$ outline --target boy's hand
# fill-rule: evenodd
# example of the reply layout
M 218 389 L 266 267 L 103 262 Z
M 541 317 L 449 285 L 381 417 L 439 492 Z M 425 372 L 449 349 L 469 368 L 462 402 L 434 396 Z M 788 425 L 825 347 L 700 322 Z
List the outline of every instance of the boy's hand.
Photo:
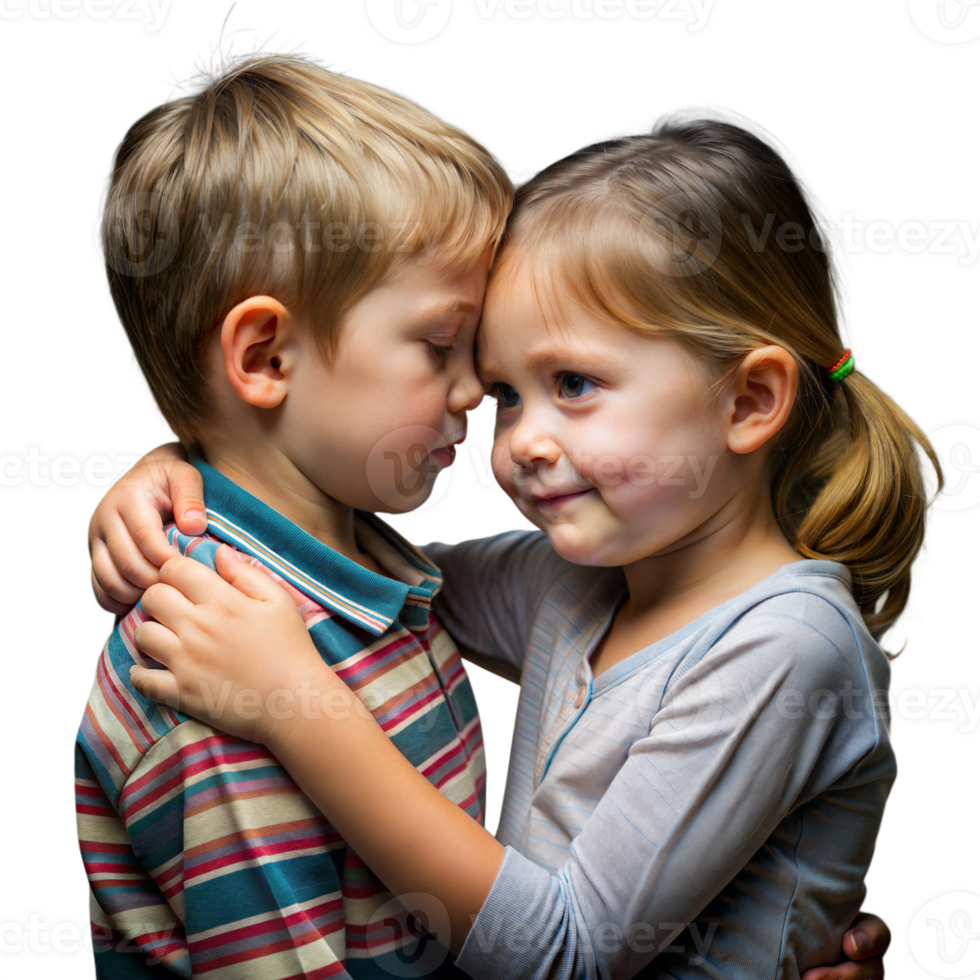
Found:
M 248 558 L 223 545 L 217 550 L 215 562 L 219 575 L 193 559 L 178 556 L 167 561 L 160 570 L 160 582 L 149 587 L 142 598 L 142 611 L 155 620 L 142 623 L 135 632 L 135 641 L 141 651 L 168 667 L 169 671 L 132 666 L 129 679 L 140 693 L 190 714 L 229 733 L 251 741 L 266 743 L 282 736 L 297 715 L 320 708 L 321 698 L 329 689 L 332 703 L 349 694 L 349 709 L 357 699 L 320 658 L 294 601 L 268 574 L 247 564 Z
M 105 610 L 121 615 L 138 601 L 143 591 L 159 580 L 159 566 L 178 553 L 168 543 L 162 531 L 164 519 L 173 516 L 181 532 L 190 535 L 202 534 L 207 526 L 203 496 L 203 483 L 197 470 L 186 461 L 181 447 L 177 443 L 161 446 L 145 456 L 110 489 L 95 511 L 89 527 L 89 548 L 92 561 L 92 582 L 97 601 Z
M 833 967 L 818 967 L 805 972 L 800 980 L 881 980 L 884 976 L 883 956 L 890 943 L 890 931 L 884 921 L 875 915 L 861 912 L 857 916 L 844 937 L 842 948 L 847 960 Z

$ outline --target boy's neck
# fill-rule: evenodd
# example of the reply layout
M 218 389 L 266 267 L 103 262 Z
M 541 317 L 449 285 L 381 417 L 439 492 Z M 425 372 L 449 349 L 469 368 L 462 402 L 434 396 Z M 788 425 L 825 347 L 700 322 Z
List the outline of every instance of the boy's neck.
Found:
M 223 475 L 325 545 L 372 571 L 386 574 L 368 553 L 362 551 L 357 542 L 353 509 L 325 494 L 309 480 L 284 456 L 258 458 L 258 454 L 240 453 L 223 447 L 202 446 L 201 453 L 206 462 Z

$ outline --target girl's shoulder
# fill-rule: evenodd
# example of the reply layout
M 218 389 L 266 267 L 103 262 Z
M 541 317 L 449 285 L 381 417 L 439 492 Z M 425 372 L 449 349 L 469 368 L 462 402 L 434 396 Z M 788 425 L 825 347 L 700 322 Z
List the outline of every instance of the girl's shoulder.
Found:
M 775 663 L 801 677 L 810 677 L 813 683 L 837 684 L 845 676 L 860 677 L 873 689 L 887 687 L 890 674 L 887 656 L 869 631 L 851 593 L 851 575 L 843 564 L 831 561 L 806 559 L 784 566 L 771 576 L 717 609 L 714 623 L 707 624 L 698 644 L 702 656 L 712 649 L 714 657 L 724 657 L 727 651 L 735 649 L 751 650 L 757 659 Z

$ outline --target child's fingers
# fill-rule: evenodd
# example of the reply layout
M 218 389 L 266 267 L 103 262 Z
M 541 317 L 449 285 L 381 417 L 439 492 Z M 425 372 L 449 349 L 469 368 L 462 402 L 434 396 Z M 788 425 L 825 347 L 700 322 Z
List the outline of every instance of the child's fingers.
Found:
M 178 631 L 194 613 L 194 601 L 189 599 L 179 587 L 174 587 L 167 583 L 157 583 L 149 588 L 144 594 L 141 601 L 141 607 L 144 614 L 166 627 L 168 631 Z M 138 633 L 150 624 L 144 623 L 138 629 Z
M 170 670 L 150 669 L 137 665 L 132 665 L 130 672 L 130 682 L 139 693 L 148 698 L 159 703 L 163 703 L 175 709 L 179 709 L 179 691 L 176 679 Z
M 142 503 L 138 512 L 123 513 L 110 515 L 96 527 L 94 519 L 90 532 L 90 549 L 94 561 L 97 544 L 103 543 L 108 553 L 108 559 L 121 577 L 141 590 L 158 581 L 158 571 L 163 562 L 178 552 L 166 539 L 160 514 L 153 510 L 148 510 Z
M 217 550 L 215 566 L 221 576 L 238 590 L 250 598 L 258 600 L 278 602 L 285 598 L 287 605 L 293 605 L 283 589 L 266 574 L 248 563 L 248 557 L 223 545 Z
M 168 667 L 175 658 L 179 657 L 181 649 L 179 638 L 170 628 L 156 621 L 150 620 L 139 624 L 134 633 L 134 641 L 138 649 L 143 653 Z
M 181 534 L 197 535 L 206 532 L 208 524 L 204 503 L 204 482 L 196 468 L 187 462 L 187 451 L 177 439 L 168 438 L 166 442 L 152 448 L 137 465 L 147 467 L 151 476 L 150 480 L 153 490 L 169 500 L 174 520 Z
M 885 922 L 875 914 L 860 912 L 844 937 L 844 952 L 852 959 L 859 960 L 882 955 L 887 949 L 891 940 L 890 930 Z
M 117 614 L 123 614 L 140 599 L 142 590 L 123 578 L 114 565 L 104 542 L 96 539 L 92 544 L 91 550 L 92 562 L 92 581 L 97 600 L 102 607 Z
M 245 563 L 248 559 L 223 544 L 218 550 L 216 557 L 217 574 L 202 563 L 180 556 L 169 559 L 160 569 L 161 584 L 171 587 L 192 603 L 198 605 L 215 602 L 231 602 L 242 594 L 254 599 L 266 601 L 281 601 L 284 597 L 287 603 L 293 608 L 284 591 L 264 573 Z M 181 608 L 170 605 L 163 610 L 165 614 L 183 612 Z M 147 606 L 145 596 L 143 609 L 155 618 L 160 618 Z
M 851 962 L 846 962 L 833 967 L 821 967 L 806 972 L 800 980 L 881 980 L 884 976 L 883 956 L 890 942 L 890 931 L 882 919 L 870 913 L 858 913 L 845 935 L 842 944 L 843 952 Z
M 206 510 L 203 494 L 203 480 L 196 467 L 178 458 L 171 465 L 168 471 L 169 494 L 176 523 L 182 533 L 193 536 L 203 534 L 207 528 Z
M 160 569 L 161 582 L 180 592 L 185 598 L 195 605 L 223 601 L 233 601 L 238 597 L 213 569 L 193 559 L 179 556 L 167 561 Z
M 139 550 L 135 552 L 128 548 L 122 558 L 129 561 L 133 572 L 141 578 L 130 578 L 130 571 L 126 568 L 121 569 L 127 578 L 139 585 L 145 579 L 156 576 L 158 569 L 170 558 L 179 553 L 175 546 L 170 543 L 163 529 L 162 520 L 159 514 L 146 515 L 146 521 L 126 525 L 128 533 Z M 114 546 L 109 541 L 110 549 Z
M 105 610 L 117 616 L 122 616 L 126 614 L 134 603 L 128 603 L 116 599 L 111 596 L 104 590 L 100 587 L 94 571 L 91 572 L 91 581 L 94 594 L 99 605 Z

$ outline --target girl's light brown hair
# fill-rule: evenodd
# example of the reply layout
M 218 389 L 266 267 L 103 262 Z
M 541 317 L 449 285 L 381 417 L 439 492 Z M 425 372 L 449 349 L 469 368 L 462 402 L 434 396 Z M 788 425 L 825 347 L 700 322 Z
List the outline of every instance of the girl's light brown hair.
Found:
M 851 572 L 854 597 L 871 632 L 879 637 L 903 611 L 909 592 L 911 566 L 923 540 L 927 500 L 917 447 L 921 447 L 943 481 L 938 460 L 922 430 L 882 391 L 857 370 L 837 385 L 829 381 L 825 372 L 842 354 L 834 275 L 827 244 L 797 181 L 781 156 L 762 140 L 737 125 L 716 120 L 667 119 L 653 133 L 596 144 L 553 164 L 519 189 L 494 275 L 506 274 L 507 265 L 530 258 L 544 265 L 560 290 L 598 314 L 642 332 L 675 337 L 725 377 L 752 349 L 776 343 L 791 352 L 799 367 L 799 392 L 792 414 L 772 449 L 771 494 L 776 518 L 789 541 L 803 557 L 841 561 Z
M 324 357 L 333 351 L 341 321 L 350 306 L 391 272 L 413 261 L 438 261 L 441 269 L 469 263 L 500 239 L 513 199 L 513 188 L 500 164 L 475 140 L 406 99 L 365 82 L 335 74 L 300 56 L 265 56 L 246 59 L 205 84 L 196 94 L 159 106 L 134 123 L 117 150 L 102 226 L 103 249 L 112 297 L 143 372 L 167 421 L 185 442 L 194 443 L 211 423 L 211 410 L 202 362 L 202 348 L 228 311 L 248 296 L 268 294 L 307 318 Z

